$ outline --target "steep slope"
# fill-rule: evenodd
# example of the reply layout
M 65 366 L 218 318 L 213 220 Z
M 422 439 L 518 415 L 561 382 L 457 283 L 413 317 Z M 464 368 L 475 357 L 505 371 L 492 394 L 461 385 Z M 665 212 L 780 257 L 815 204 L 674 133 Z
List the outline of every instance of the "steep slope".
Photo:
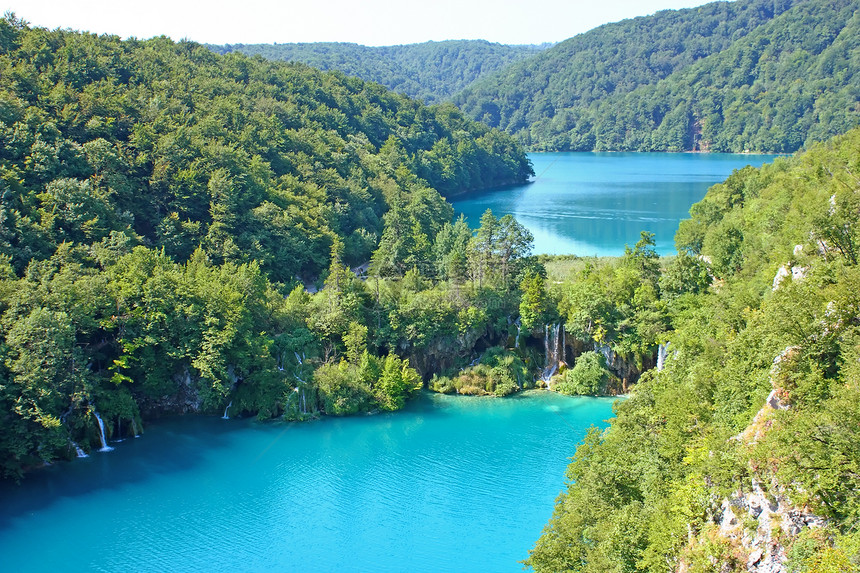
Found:
M 799 2 L 801 0 L 776 2 L 761 0 L 742 0 L 737 2 L 716 2 L 692 9 L 660 12 L 654 15 L 608 24 L 569 39 L 528 60 L 509 67 L 478 82 L 455 97 L 455 102 L 470 116 L 513 133 L 523 133 L 528 126 L 544 119 L 550 119 L 566 108 L 584 106 L 615 94 L 624 94 L 644 85 L 650 85 L 699 60 L 728 48 L 735 41 Z
M 525 180 L 531 171 L 526 158 L 509 137 L 467 119 L 451 105 L 433 109 L 371 83 L 294 64 L 256 60 L 238 53 L 219 57 L 197 44 L 158 38 L 142 42 L 23 27 L 13 20 L 0 21 L 0 154 L 5 216 L 0 253 L 11 256 L 16 270 L 22 271 L 31 259 L 46 259 L 62 241 L 94 243 L 120 233 L 134 241 L 163 248 L 182 261 L 200 244 L 218 261 L 259 261 L 276 280 L 289 281 L 296 274 L 315 275 L 327 267 L 335 238 L 345 244 L 344 260 L 357 264 L 367 260 L 382 234 L 382 217 L 399 190 L 412 193 L 431 188 L 446 195 Z
M 531 239 L 510 217 L 491 221 L 493 237 L 512 237 L 504 253 L 468 247 L 473 233 L 464 221 L 452 228 L 453 208 L 442 195 L 525 180 L 533 171 L 522 149 L 508 135 L 469 120 L 451 104 L 431 108 L 379 85 L 293 63 L 269 62 L 240 54 L 216 55 L 200 45 L 161 38 L 142 41 L 32 28 L 9 15 L 0 20 L 0 450 L 0 478 L 19 478 L 29 469 L 107 446 L 107 440 L 138 435 L 147 419 L 169 413 L 197 412 L 293 419 L 399 409 L 423 381 L 407 357 L 427 355 L 427 346 L 444 338 L 449 356 L 467 355 L 481 337 L 500 339 L 507 307 L 482 300 L 488 296 L 516 298 L 515 276 Z M 456 246 L 456 292 L 412 293 L 434 285 L 418 274 L 441 266 Z M 470 265 L 487 280 L 503 268 L 497 291 L 462 287 Z M 347 268 L 372 259 L 382 277 L 372 288 Z M 297 279 L 326 279 L 321 292 L 309 293 Z M 450 241 L 438 249 L 434 238 L 447 228 Z
M 593 431 L 578 449 L 568 470 L 569 486 L 557 502 L 555 513 L 527 562 L 538 571 L 853 571 L 860 567 L 860 507 L 856 493 L 860 480 L 860 346 L 860 210 L 860 129 L 799 155 L 756 170 L 748 167 L 711 189 L 678 233 L 679 250 L 707 259 L 716 280 L 706 293 L 682 295 L 668 302 L 674 330 L 663 336 L 669 345 L 663 369 L 645 374 L 629 398 L 616 407 L 617 417 L 606 432 Z
M 656 150 L 767 151 L 790 152 L 851 128 L 859 123 L 858 92 L 857 2 L 812 0 L 773 3 L 759 0 L 741 0 L 737 2 L 709 4 L 695 9 L 667 12 L 604 26 L 565 42 L 470 87 L 454 99 L 470 116 L 506 130 L 534 149 L 577 150 Z
M 450 40 L 448 41 L 381 47 L 371 47 L 347 43 L 261 44 L 211 45 L 207 47 L 217 53 L 241 52 L 248 55 L 259 55 L 271 60 L 300 62 L 324 70 L 338 70 L 348 75 L 379 83 L 397 92 L 431 103 L 440 103 L 447 100 L 479 78 L 538 53 L 544 46 L 515 46 L 492 43 L 481 40 Z

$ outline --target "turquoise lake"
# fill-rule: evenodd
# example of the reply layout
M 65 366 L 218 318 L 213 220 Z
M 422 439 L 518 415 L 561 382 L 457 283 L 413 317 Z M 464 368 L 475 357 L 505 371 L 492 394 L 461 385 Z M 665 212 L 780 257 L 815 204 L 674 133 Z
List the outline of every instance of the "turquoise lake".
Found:
M 534 234 L 534 254 L 574 254 L 582 256 L 617 256 L 623 254 L 625 245 L 634 246 L 643 230 L 655 233 L 657 252 L 662 255 L 674 254 L 674 235 L 681 220 L 689 217 L 689 206 L 702 199 L 710 186 L 726 179 L 734 170 L 750 165 L 757 167 L 774 159 L 774 155 L 667 153 L 535 153 L 529 154 L 536 176 L 529 184 L 468 196 L 453 202 L 456 213 L 464 213 L 473 229 L 479 225 L 480 216 L 489 207 L 498 218 L 510 213 Z
M 603 425 L 612 415 L 612 399 L 563 397 L 543 390 L 503 399 L 477 398 L 423 394 L 401 412 L 303 423 L 264 423 L 208 417 L 185 417 L 152 422 L 142 437 L 113 444 L 115 450 L 36 471 L 20 486 L 0 485 L 0 552 L 4 571 L 133 571 L 137 572 L 234 571 L 518 571 L 551 514 L 556 496 L 564 489 L 564 470 L 590 424 Z

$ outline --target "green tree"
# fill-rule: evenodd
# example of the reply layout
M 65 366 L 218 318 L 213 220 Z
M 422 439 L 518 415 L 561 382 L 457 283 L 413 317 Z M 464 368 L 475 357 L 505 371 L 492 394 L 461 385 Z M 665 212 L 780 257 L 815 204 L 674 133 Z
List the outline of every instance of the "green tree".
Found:
M 590 351 L 582 354 L 576 359 L 574 366 L 563 373 L 559 382 L 555 384 L 555 389 L 562 393 L 572 395 L 595 395 L 601 393 L 609 379 L 610 373 L 607 368 L 602 354 Z

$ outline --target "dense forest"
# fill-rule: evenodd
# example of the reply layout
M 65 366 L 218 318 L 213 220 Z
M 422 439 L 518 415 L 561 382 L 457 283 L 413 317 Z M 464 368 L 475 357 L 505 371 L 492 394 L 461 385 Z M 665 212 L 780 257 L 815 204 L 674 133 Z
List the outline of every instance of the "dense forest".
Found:
M 860 177 L 860 129 L 804 153 L 757 169 L 747 167 L 711 189 L 680 227 L 675 239 L 679 252 L 671 267 L 689 271 L 660 273 L 661 299 L 647 303 L 653 314 L 648 322 L 668 325 L 657 337 L 663 343 L 661 365 L 645 373 L 627 400 L 616 403 L 616 417 L 605 433 L 594 428 L 580 445 L 567 472 L 568 490 L 558 499 L 555 513 L 526 563 L 538 571 L 733 571 L 852 572 L 860 569 L 860 378 Z M 566 322 L 571 331 L 604 322 L 597 298 L 582 295 L 594 272 L 588 268 L 559 290 L 568 300 Z M 689 287 L 678 291 L 672 275 L 686 277 Z M 647 288 L 643 282 L 632 299 L 637 300 Z M 688 272 L 704 265 L 707 273 Z
M 836 132 L 848 132 L 760 169 L 740 169 L 693 207 L 676 234 L 677 256 L 660 259 L 647 232 L 619 258 L 532 257 L 532 235 L 512 217 L 486 212 L 478 222 L 456 219 L 446 196 L 528 180 L 532 167 L 514 136 L 472 120 L 450 103 L 430 106 L 354 77 L 233 52 L 221 55 L 192 42 L 156 38 L 144 41 L 34 28 L 8 14 L 0 23 L 0 476 L 15 479 L 40 465 L 106 446 L 107 439 L 139 434 L 150 419 L 169 413 L 198 413 L 292 420 L 399 409 L 416 390 L 502 396 L 540 385 L 567 394 L 613 394 L 630 391 L 607 431 L 592 430 L 576 451 L 552 519 L 525 564 L 539 571 L 856 571 L 860 565 L 860 408 L 860 130 L 847 131 L 860 115 L 856 82 L 858 7 L 855 2 L 737 0 L 605 26 L 536 56 L 527 65 L 509 70 L 510 99 L 479 96 L 495 79 L 462 97 L 469 114 L 504 128 L 535 148 L 793 150 Z
M 669 11 L 602 26 L 479 80 L 453 99 L 470 116 L 515 135 L 524 144 L 534 150 L 720 151 L 725 152 L 757 151 L 792 152 L 860 124 L 860 83 L 857 66 L 860 61 L 860 4 L 855 0 L 739 0 L 735 2 L 716 2 L 692 9 Z
M 215 53 L 241 52 L 250 56 L 259 55 L 271 60 L 300 62 L 322 70 L 338 70 L 348 75 L 379 83 L 397 92 L 431 103 L 443 103 L 479 78 L 533 55 L 548 46 L 506 45 L 479 40 L 449 40 L 405 45 L 374 47 L 345 43 L 261 44 L 207 45 Z
M 467 119 L 451 105 L 430 107 L 372 84 L 300 65 L 265 61 L 238 54 L 218 56 L 200 45 L 161 38 L 142 41 L 32 28 L 10 15 L 0 20 L 0 167 L 0 463 L 5 476 L 19 476 L 25 468 L 97 446 L 103 438 L 140 431 L 144 418 L 174 411 L 221 411 L 232 402 L 232 413 L 290 417 L 395 408 L 422 380 L 402 358 L 432 337 L 432 327 L 451 336 L 488 328 L 493 318 L 477 310 L 485 291 L 463 289 L 446 302 L 408 295 L 422 281 L 405 277 L 413 269 L 450 272 L 460 280 L 470 271 L 487 285 L 496 271 L 484 270 L 504 259 L 503 280 L 510 284 L 529 243 L 523 229 L 507 218 L 489 230 L 493 242 L 467 249 L 464 235 L 451 232 L 453 209 L 442 196 L 525 180 L 532 172 L 526 156 L 510 137 Z M 371 260 L 379 280 L 372 289 L 347 269 Z M 416 316 L 419 312 L 455 314 L 459 322 Z M 325 288 L 311 296 L 301 283 L 325 280 Z M 449 241 L 441 248 L 435 238 L 447 228 Z M 361 377 L 344 379 L 348 368 L 361 368 Z M 385 325 L 368 335 L 365 324 Z

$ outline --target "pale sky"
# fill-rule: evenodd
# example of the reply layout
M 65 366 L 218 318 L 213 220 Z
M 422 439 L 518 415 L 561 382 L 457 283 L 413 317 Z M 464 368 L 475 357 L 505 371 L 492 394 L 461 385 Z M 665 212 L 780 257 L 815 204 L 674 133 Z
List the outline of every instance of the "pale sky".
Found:
M 193 2 L 181 0 L 0 0 L 4 12 L 11 11 L 34 27 L 63 28 L 145 39 L 163 34 L 177 40 L 185 38 L 199 42 L 216 44 L 337 41 L 377 46 L 460 39 L 480 39 L 509 44 L 532 44 L 561 41 L 605 23 L 653 13 L 660 10 L 690 7 L 706 4 L 708 0 L 411 0 L 244 0 Z

